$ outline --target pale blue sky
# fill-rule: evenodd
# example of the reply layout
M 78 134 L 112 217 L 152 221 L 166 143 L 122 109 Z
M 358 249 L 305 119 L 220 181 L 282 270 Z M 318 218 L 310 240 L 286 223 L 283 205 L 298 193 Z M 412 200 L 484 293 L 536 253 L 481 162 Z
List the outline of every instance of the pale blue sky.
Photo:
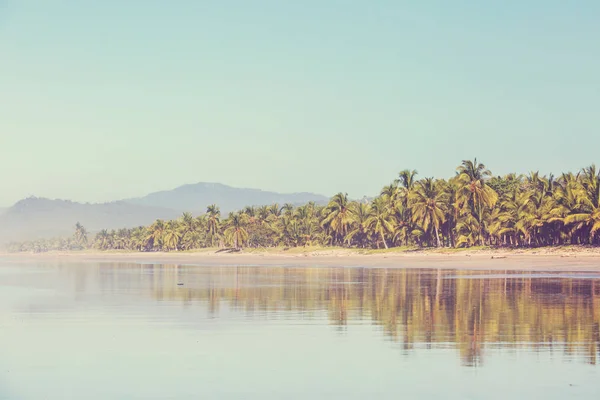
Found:
M 279 191 L 348 192 L 351 196 L 373 195 L 403 168 L 417 168 L 422 176 L 449 177 L 463 158 L 479 157 L 494 173 L 573 170 L 600 161 L 600 0 L 451 1 L 231 0 L 0 0 L 0 206 L 6 206 L 27 195 L 88 201 L 102 201 L 134 196 L 201 180 Z

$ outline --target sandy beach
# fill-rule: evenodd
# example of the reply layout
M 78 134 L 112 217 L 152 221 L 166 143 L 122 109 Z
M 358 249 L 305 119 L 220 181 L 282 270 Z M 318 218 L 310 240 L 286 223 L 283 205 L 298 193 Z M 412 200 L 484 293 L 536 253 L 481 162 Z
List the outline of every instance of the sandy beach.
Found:
M 32 262 L 105 262 L 152 263 L 209 266 L 296 266 L 331 267 L 434 268 L 482 270 L 570 271 L 587 271 L 600 272 L 600 248 L 544 248 L 523 250 L 480 250 L 446 251 L 440 250 L 367 253 L 349 249 L 294 249 L 288 252 L 282 250 L 248 251 L 233 253 L 226 253 L 209 250 L 198 252 L 107 252 L 92 251 L 72 252 L 51 252 L 36 254 L 14 254 L 6 253 L 0 254 L 0 261 L 15 263 Z

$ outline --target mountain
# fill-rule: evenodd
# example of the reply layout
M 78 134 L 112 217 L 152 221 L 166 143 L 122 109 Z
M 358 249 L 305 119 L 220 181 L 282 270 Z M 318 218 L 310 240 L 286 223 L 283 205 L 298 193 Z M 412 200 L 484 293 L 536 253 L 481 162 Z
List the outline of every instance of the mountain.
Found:
M 291 203 L 297 205 L 313 201 L 319 204 L 326 204 L 329 200 L 325 196 L 309 193 L 301 193 L 283 194 L 255 189 L 242 189 L 215 183 L 200 183 L 181 186 L 172 190 L 152 193 L 143 197 L 99 204 L 79 203 L 67 200 L 56 200 L 32 197 L 21 200 L 8 209 L 0 209 L 0 245 L 12 241 L 22 241 L 43 238 L 71 236 L 74 231 L 74 225 L 79 221 L 91 234 L 103 229 L 118 229 L 150 224 L 157 219 L 173 219 L 179 217 L 185 210 L 197 215 L 204 213 L 207 206 L 214 203 L 219 206 L 223 215 L 250 205 L 263 205 Z
M 319 204 L 326 204 L 329 200 L 326 196 L 310 193 L 294 193 L 284 194 L 256 189 L 237 188 L 217 183 L 200 183 L 184 185 L 171 190 L 155 192 L 139 198 L 125 199 L 125 203 L 147 206 L 158 207 L 192 212 L 197 214 L 205 212 L 207 206 L 211 204 L 217 204 L 224 216 L 229 212 L 241 209 L 246 206 L 270 205 L 276 203 L 282 205 L 286 203 L 297 205 L 313 201 Z
M 0 244 L 4 244 L 10 241 L 18 241 L 72 235 L 74 231 L 74 226 L 78 221 L 90 232 L 94 232 L 104 229 L 115 229 L 149 224 L 158 218 L 168 219 L 175 218 L 181 215 L 179 211 L 155 207 L 135 205 L 124 202 L 116 202 L 97 204 L 85 204 L 64 200 L 55 200 L 31 197 L 20 201 L 0 214 Z

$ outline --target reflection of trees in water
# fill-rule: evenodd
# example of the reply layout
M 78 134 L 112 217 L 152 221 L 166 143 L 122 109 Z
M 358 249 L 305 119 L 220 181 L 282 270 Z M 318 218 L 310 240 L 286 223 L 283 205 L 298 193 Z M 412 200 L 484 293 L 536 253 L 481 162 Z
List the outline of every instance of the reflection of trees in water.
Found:
M 598 360 L 600 344 L 600 285 L 593 279 L 533 277 L 530 273 L 511 273 L 512 277 L 490 276 L 467 279 L 460 277 L 482 274 L 470 271 L 349 268 L 284 268 L 264 267 L 198 268 L 144 265 L 139 270 L 152 275 L 152 294 L 155 299 L 180 300 L 186 304 L 198 301 L 207 304 L 210 313 L 217 317 L 222 303 L 231 309 L 254 315 L 285 319 L 297 317 L 312 319 L 327 317 L 331 324 L 341 327 L 358 320 L 369 320 L 381 327 L 385 335 L 409 352 L 417 344 L 429 347 L 447 347 L 452 344 L 458 348 L 465 365 L 479 365 L 484 347 L 525 348 L 536 350 L 551 349 L 558 343 L 569 358 L 583 358 L 594 365 Z M 177 282 L 185 282 L 185 287 L 177 286 Z

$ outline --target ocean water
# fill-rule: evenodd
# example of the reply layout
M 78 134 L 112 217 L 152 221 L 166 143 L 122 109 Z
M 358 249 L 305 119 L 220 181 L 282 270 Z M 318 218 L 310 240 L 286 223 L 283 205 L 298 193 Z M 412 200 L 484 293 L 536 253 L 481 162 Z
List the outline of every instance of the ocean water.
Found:
M 0 261 L 0 399 L 401 399 L 600 399 L 600 278 L 591 273 L 549 273 L 415 269 L 270 267 L 208 267 L 150 264 L 98 263 L 13 263 Z

